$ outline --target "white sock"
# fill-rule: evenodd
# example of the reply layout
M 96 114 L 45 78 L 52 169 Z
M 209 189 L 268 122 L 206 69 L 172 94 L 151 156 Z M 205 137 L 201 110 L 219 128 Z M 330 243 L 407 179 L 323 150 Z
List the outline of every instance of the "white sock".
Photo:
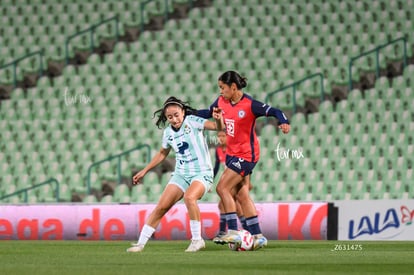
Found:
M 201 240 L 201 222 L 196 220 L 190 220 L 190 228 L 192 235 L 192 240 Z
M 154 232 L 155 232 L 155 228 L 152 227 L 146 224 L 145 224 L 142 229 L 138 240 L 138 245 L 143 245 L 145 246 L 148 241 L 151 237 Z

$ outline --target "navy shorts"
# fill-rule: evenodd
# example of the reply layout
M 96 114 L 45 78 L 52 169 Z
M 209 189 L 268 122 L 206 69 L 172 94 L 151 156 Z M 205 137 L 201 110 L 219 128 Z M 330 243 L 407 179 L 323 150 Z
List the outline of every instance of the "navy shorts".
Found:
M 226 166 L 242 176 L 246 176 L 251 174 L 257 162 L 251 162 L 247 161 L 242 158 L 226 155 Z

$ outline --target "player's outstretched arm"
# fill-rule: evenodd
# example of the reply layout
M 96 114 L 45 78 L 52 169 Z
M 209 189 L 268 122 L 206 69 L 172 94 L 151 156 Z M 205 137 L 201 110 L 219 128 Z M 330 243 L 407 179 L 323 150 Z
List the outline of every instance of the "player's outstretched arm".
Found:
M 290 129 L 290 125 L 286 123 L 282 123 L 284 124 L 280 124 L 278 127 L 282 130 L 282 132 L 285 134 L 289 133 Z
M 198 109 L 195 115 L 206 119 L 212 118 L 212 112 L 208 109 L 200 109 L 199 111 Z
M 252 107 L 253 113 L 257 116 L 255 117 L 264 116 L 271 116 L 276 118 L 279 122 L 279 127 L 282 131 L 285 134 L 289 133 L 290 129 L 290 125 L 289 121 L 284 113 L 279 109 L 270 106 L 270 105 L 257 101 L 258 100 L 253 100 Z
M 204 128 L 208 130 L 215 130 L 220 131 L 224 129 L 225 128 L 223 119 L 222 114 L 222 112 L 220 108 L 214 107 L 213 109 L 212 116 L 214 119 L 214 121 L 206 121 L 204 125 Z
M 142 179 L 146 174 L 147 172 L 158 165 L 168 156 L 170 149 L 161 148 L 159 152 L 155 155 L 145 168 L 144 168 L 133 176 L 133 184 L 140 184 Z

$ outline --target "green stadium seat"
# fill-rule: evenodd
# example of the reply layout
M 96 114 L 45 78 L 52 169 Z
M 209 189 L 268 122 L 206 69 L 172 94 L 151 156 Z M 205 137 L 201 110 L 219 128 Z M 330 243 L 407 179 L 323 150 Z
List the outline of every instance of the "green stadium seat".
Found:
M 308 193 L 308 188 L 307 183 L 297 180 L 295 184 L 293 186 L 293 183 L 289 184 L 290 191 L 291 197 L 292 195 L 291 200 L 298 201 L 305 201 L 307 197 Z
M 329 183 L 327 185 L 327 192 L 330 192 L 331 196 L 334 200 L 341 200 L 345 199 L 346 195 L 345 183 L 342 181 L 337 181 L 339 182 Z
M 73 172 L 67 177 L 67 181 L 70 189 L 75 192 L 78 193 L 85 193 L 86 191 L 86 185 L 83 178 L 79 172 L 75 172 L 74 168 L 73 167 Z
M 138 203 L 143 203 L 147 202 L 146 194 L 145 194 L 144 189 L 144 185 L 142 184 L 138 184 L 140 185 L 134 185 L 131 189 L 131 202 Z M 145 198 L 140 196 L 146 195 L 145 196 Z M 141 199 L 146 199 L 143 201 L 141 201 Z
M 390 182 L 387 187 L 388 189 L 389 187 L 389 198 L 392 199 L 402 199 L 402 196 L 405 190 L 404 189 L 405 185 L 399 180 L 395 180 L 394 182 Z
M 89 204 L 95 203 L 99 202 L 98 201 L 95 195 L 87 195 L 84 199 L 83 197 L 83 202 L 86 203 L 91 203 Z
M 315 200 L 320 201 L 324 200 L 327 193 L 327 186 L 324 182 L 320 181 L 312 181 L 310 187 L 310 189 L 313 191 L 310 193 L 308 193 L 308 197 L 307 200 Z
M 113 196 L 109 194 L 108 194 L 106 195 L 105 195 L 102 197 L 100 202 L 105 203 L 112 203 L 113 201 Z
M 64 181 L 62 181 L 63 177 L 62 178 L 59 182 L 60 182 L 59 187 L 59 200 L 62 202 L 68 202 L 72 201 L 72 192 L 70 189 L 69 185 L 65 183 L 61 183 Z
M 126 200 L 127 196 L 129 199 L 130 195 L 130 192 L 129 187 L 125 184 L 118 184 L 115 189 L 114 191 L 113 200 L 115 202 L 130 202 Z

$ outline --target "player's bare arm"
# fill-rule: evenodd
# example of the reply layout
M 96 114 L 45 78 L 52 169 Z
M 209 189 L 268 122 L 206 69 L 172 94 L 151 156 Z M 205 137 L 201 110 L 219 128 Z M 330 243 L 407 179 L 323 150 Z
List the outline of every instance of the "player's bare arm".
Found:
M 147 172 L 161 163 L 168 155 L 170 151 L 170 149 L 161 148 L 159 152 L 155 155 L 147 166 L 133 176 L 133 184 L 140 184 L 142 179 L 146 174 Z

